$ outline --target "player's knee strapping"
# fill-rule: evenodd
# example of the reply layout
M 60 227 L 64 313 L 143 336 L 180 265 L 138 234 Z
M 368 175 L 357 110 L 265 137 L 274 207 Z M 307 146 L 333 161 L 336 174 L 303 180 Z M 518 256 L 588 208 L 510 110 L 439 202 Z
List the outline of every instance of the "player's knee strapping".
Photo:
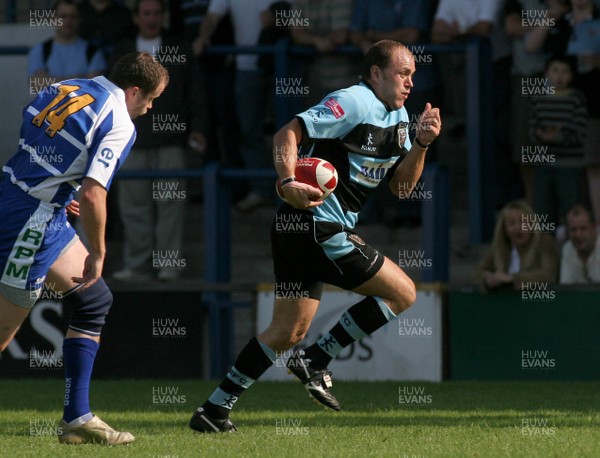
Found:
M 76 290 L 66 295 L 63 300 L 64 304 L 71 307 L 71 317 L 69 323 L 69 328 L 75 331 L 94 336 L 99 336 L 105 323 L 105 318 L 109 311 L 113 301 L 113 297 L 111 292 L 102 278 L 88 288 Z

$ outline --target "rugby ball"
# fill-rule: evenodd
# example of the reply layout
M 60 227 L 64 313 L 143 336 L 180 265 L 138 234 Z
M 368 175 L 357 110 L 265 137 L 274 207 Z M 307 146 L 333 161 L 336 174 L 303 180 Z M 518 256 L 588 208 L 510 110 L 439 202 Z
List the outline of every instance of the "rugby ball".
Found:
M 299 182 L 308 184 L 319 189 L 324 193 L 321 197 L 314 200 L 319 201 L 326 199 L 336 188 L 338 181 L 338 173 L 334 166 L 326 160 L 314 157 L 310 157 L 297 160 L 295 170 L 295 177 Z M 278 196 L 283 200 L 287 202 L 284 195 L 279 178 L 276 183 L 276 188 Z

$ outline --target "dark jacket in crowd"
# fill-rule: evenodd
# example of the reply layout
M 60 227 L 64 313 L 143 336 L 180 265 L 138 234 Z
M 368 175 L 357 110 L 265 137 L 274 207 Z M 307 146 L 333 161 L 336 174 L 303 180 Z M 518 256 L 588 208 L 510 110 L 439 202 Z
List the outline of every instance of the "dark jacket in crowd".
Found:
M 152 147 L 178 145 L 185 146 L 189 132 L 196 131 L 205 133 L 208 124 L 206 86 L 202 78 L 198 64 L 188 44 L 177 37 L 170 37 L 164 33 L 160 47 L 155 57 L 168 70 L 170 78 L 169 84 L 161 96 L 153 102 L 153 108 L 149 110 L 147 114 L 134 120 L 137 132 L 135 147 Z M 121 56 L 130 52 L 136 52 L 135 39 L 124 41 L 118 44 L 112 57 L 113 62 Z

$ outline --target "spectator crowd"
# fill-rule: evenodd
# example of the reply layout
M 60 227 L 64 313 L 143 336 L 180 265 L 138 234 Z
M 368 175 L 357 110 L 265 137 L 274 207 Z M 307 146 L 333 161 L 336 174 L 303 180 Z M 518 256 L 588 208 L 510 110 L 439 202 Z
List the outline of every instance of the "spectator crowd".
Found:
M 62 25 L 55 30 L 53 37 L 30 48 L 28 68 L 31 84 L 107 74 L 118 57 L 129 51 L 147 51 L 168 68 L 172 82 L 148 116 L 135 120 L 138 138 L 127 167 L 131 169 L 161 170 L 197 167 L 211 160 L 235 167 L 269 168 L 272 160 L 269 139 L 275 128 L 277 104 L 290 103 L 299 111 L 318 102 L 328 91 L 358 83 L 357 55 L 382 38 L 398 40 L 413 49 L 417 66 L 415 86 L 406 104 L 409 114 L 420 113 L 426 101 L 441 107 L 447 135 L 455 139 L 466 131 L 465 55 L 454 52 L 428 53 L 426 44 L 460 44 L 475 38 L 489 42 L 493 64 L 494 172 L 497 223 L 491 248 L 477 269 L 477 280 L 484 291 L 507 287 L 519 289 L 524 282 L 599 283 L 600 279 L 600 131 L 600 92 L 595 89 L 600 75 L 600 11 L 595 0 L 259 0 L 55 0 L 53 7 Z M 123 270 L 115 273 L 115 279 L 144 279 L 152 275 L 152 250 L 181 251 L 186 181 L 121 180 L 115 205 L 124 224 Z M 282 39 L 314 50 L 292 56 L 286 75 L 276 74 L 273 57 L 265 54 L 213 54 L 210 47 L 222 44 L 249 46 L 279 43 Z M 380 193 L 367 205 L 366 219 L 394 225 L 419 225 L 419 202 L 400 203 Z M 252 179 L 234 189 L 234 202 L 238 211 L 247 212 L 276 202 L 272 184 L 263 179 Z M 159 268 L 158 279 L 175 280 L 178 273 Z M 549 226 L 538 230 L 528 223 L 542 220 Z M 433 145 L 429 160 L 438 160 Z

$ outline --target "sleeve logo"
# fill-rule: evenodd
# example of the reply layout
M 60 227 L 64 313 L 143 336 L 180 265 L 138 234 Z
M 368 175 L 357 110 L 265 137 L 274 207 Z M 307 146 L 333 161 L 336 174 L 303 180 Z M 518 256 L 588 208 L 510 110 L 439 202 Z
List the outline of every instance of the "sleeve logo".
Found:
M 337 100 L 333 98 L 330 98 L 323 104 L 331 110 L 335 118 L 338 119 L 343 116 L 344 116 L 345 113 L 343 109 Z

